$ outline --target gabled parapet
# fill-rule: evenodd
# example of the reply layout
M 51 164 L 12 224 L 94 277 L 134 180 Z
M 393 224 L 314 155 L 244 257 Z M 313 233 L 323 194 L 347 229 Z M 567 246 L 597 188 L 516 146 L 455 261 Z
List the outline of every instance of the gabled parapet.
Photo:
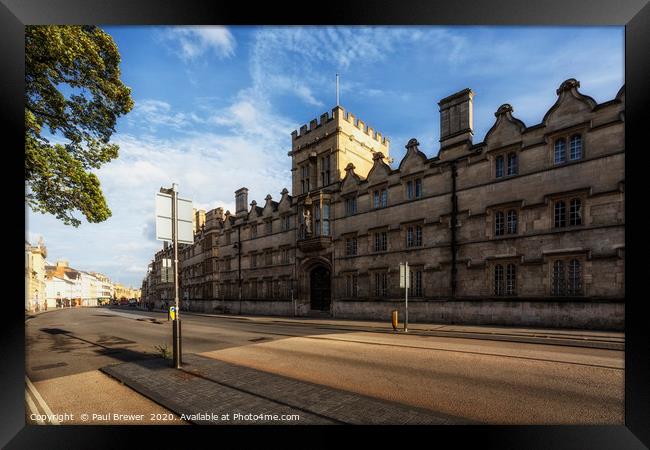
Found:
M 385 156 L 382 152 L 377 152 L 373 154 L 373 165 L 369 172 L 368 171 L 367 179 L 370 184 L 374 184 L 381 181 L 386 178 L 391 174 L 392 170 L 385 160 Z
M 406 152 L 399 164 L 398 169 L 400 171 L 404 171 L 408 172 L 415 169 L 417 167 L 418 170 L 424 168 L 426 163 L 427 159 L 426 155 L 419 149 L 419 143 L 416 138 L 411 138 L 405 146 Z
M 356 190 L 363 179 L 359 175 L 355 173 L 355 167 L 353 163 L 348 163 L 345 169 L 345 175 L 341 182 L 341 191 L 345 192 L 348 191 Z
M 272 197 L 269 193 L 265 198 L 264 214 L 267 215 L 271 214 L 275 211 L 277 210 L 278 203 L 272 200 Z
M 510 104 L 502 104 L 494 114 L 496 118 L 495 122 L 485 135 L 484 142 L 491 148 L 498 147 L 513 142 L 521 140 L 521 135 L 525 132 L 526 128 L 525 124 L 520 120 L 516 118 L 512 114 L 514 110 Z
M 291 208 L 291 204 L 292 198 L 289 194 L 288 188 L 284 188 L 281 192 L 281 198 L 279 202 L 278 203 L 278 209 L 285 210 L 289 209 Z
M 585 95 L 577 90 L 580 86 L 580 82 L 573 78 L 571 78 L 561 83 L 560 87 L 556 91 L 558 98 L 553 106 L 547 111 L 541 122 L 546 126 L 550 126 L 554 121 L 560 123 L 570 121 L 577 115 L 592 112 L 598 103 L 592 97 Z
M 254 220 L 258 217 L 262 215 L 263 208 L 257 206 L 257 202 L 254 200 L 250 203 L 250 209 L 249 213 L 248 218 L 249 221 Z

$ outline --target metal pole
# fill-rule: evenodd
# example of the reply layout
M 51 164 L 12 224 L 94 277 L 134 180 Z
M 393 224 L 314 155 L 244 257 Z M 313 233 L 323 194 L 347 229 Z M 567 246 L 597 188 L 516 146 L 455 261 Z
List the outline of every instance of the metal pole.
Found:
M 238 266 L 238 288 L 239 310 L 239 316 L 242 312 L 242 285 L 241 260 L 241 234 L 240 236 L 241 224 L 237 228 L 237 240 L 238 238 L 237 244 Z
M 178 270 L 178 264 L 177 219 L 178 198 L 177 189 L 177 184 L 173 182 L 172 187 L 172 237 L 174 261 L 174 286 L 175 308 L 175 316 L 173 322 L 173 355 L 174 367 L 178 369 L 181 365 L 180 321 Z
M 408 263 L 407 261 L 405 264 L 405 315 L 404 332 L 408 332 L 408 292 L 410 281 L 410 275 Z
M 336 106 L 339 106 L 339 75 L 337 72 L 336 77 Z
M 458 202 L 457 199 L 457 183 L 456 185 L 457 173 L 456 160 L 451 161 L 452 190 L 451 201 L 452 201 L 451 224 L 451 255 L 452 259 L 451 266 L 451 297 L 455 298 L 456 295 L 457 285 L 457 229 Z

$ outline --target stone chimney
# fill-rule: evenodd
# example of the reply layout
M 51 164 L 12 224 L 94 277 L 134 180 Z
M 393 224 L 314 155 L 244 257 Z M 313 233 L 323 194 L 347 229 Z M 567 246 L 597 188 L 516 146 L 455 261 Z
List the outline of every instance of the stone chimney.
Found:
M 248 190 L 245 186 L 235 191 L 236 207 L 236 216 L 246 215 L 248 212 L 248 205 L 247 196 Z
M 443 99 L 438 103 L 440 110 L 440 136 L 441 150 L 462 143 L 471 143 L 473 136 L 473 117 L 472 104 L 474 93 L 469 89 L 465 89 Z
M 194 232 L 196 233 L 200 232 L 203 227 L 205 226 L 206 220 L 206 211 L 202 209 L 200 209 L 195 211 L 195 227 Z

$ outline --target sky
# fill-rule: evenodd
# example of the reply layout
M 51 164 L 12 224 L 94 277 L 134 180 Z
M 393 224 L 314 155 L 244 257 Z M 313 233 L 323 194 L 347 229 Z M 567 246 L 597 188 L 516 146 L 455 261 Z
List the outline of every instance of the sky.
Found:
M 290 166 L 291 132 L 336 106 L 335 74 L 340 73 L 340 105 L 391 140 L 390 154 L 396 168 L 404 154 L 406 141 L 415 136 L 427 157 L 438 155 L 439 115 L 438 100 L 468 87 L 474 91 L 474 143 L 481 142 L 495 120 L 494 113 L 502 103 L 512 104 L 513 115 L 529 126 L 537 124 L 557 99 L 556 88 L 569 77 L 580 81 L 580 91 L 600 103 L 613 99 L 624 82 L 624 27 L 419 27 L 273 27 L 215 26 L 197 27 L 123 26 L 103 28 L 115 41 L 121 55 L 122 81 L 131 88 L 135 109 L 119 119 L 112 141 L 120 145 L 119 157 L 96 170 L 113 217 L 96 225 L 83 221 L 78 228 L 65 225 L 51 216 L 27 211 L 26 239 L 34 244 L 42 236 L 48 249 L 48 262 L 66 258 L 73 268 L 103 272 L 113 280 L 139 288 L 155 252 L 163 247 L 155 238 L 154 201 L 158 189 L 178 182 L 180 197 L 192 199 L 195 207 L 208 210 L 219 206 L 234 212 L 234 191 L 243 186 L 249 187 L 249 200 L 261 204 L 268 193 L 277 201 L 283 188 L 290 189 Z

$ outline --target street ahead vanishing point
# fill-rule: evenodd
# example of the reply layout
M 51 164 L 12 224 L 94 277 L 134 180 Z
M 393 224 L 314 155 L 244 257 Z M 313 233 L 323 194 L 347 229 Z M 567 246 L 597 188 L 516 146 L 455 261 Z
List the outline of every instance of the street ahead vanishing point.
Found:
M 174 294 L 175 304 L 172 324 L 173 328 L 173 360 L 175 368 L 180 368 L 182 363 L 181 354 L 181 334 L 179 298 L 178 267 L 178 243 L 193 244 L 192 217 L 192 201 L 178 198 L 177 184 L 173 182 L 171 188 L 160 188 L 160 192 L 156 194 L 156 236 L 158 240 L 171 241 L 174 253 L 173 263 L 174 283 Z

